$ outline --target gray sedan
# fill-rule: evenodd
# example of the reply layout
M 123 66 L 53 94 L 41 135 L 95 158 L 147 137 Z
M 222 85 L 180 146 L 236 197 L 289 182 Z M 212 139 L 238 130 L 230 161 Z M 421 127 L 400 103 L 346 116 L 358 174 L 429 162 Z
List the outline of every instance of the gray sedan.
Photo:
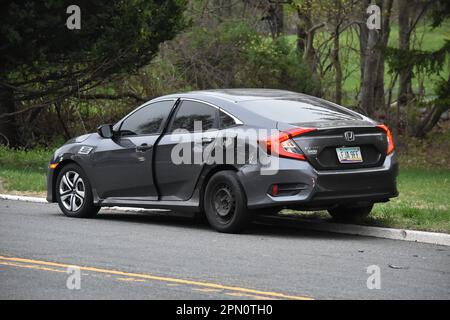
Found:
M 229 89 L 200 91 L 167 95 L 150 101 L 137 108 L 115 124 L 100 125 L 98 132 L 73 138 L 56 150 L 49 164 L 47 201 L 58 203 L 63 213 L 70 217 L 94 217 L 102 206 L 128 206 L 148 208 L 163 208 L 194 212 L 204 215 L 212 227 L 221 232 L 239 232 L 247 225 L 255 214 L 276 213 L 284 208 L 303 210 L 327 210 L 335 219 L 344 220 L 361 219 L 369 214 L 375 202 L 385 202 L 398 195 L 396 184 L 398 166 L 392 135 L 387 127 L 349 109 L 315 97 L 288 91 L 261 89 Z

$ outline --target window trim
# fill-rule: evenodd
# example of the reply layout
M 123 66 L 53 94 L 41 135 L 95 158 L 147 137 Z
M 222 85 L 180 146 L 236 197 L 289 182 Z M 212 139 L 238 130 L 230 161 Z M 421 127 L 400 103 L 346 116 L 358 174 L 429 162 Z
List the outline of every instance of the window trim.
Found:
M 118 128 L 116 132 L 119 133 L 119 137 L 123 136 L 120 136 L 120 131 L 124 122 L 135 113 L 144 108 L 156 103 L 168 101 L 172 101 L 173 103 L 169 112 L 166 119 L 163 119 L 163 121 L 162 126 L 160 131 L 155 133 L 141 134 L 132 135 L 123 137 L 134 137 L 147 136 L 161 135 L 167 123 L 168 118 L 170 118 L 171 114 L 171 112 L 173 109 L 178 99 L 179 98 L 172 98 L 168 99 L 163 99 L 146 103 L 138 107 L 134 110 L 128 114 L 117 123 L 114 126 L 118 125 Z
M 235 126 L 243 125 L 244 123 L 238 118 L 229 112 L 221 108 L 219 108 L 219 111 L 224 113 L 229 116 L 235 121 L 235 125 L 233 126 L 228 127 L 226 128 L 231 128 Z M 223 129 L 222 127 L 221 129 Z
M 220 130 L 224 130 L 234 128 L 237 126 L 243 125 L 243 123 L 242 122 L 238 123 L 236 121 L 237 118 L 234 117 L 224 110 L 223 109 L 219 109 L 218 111 L 219 115 L 219 126 Z M 222 125 L 221 114 L 219 113 L 222 113 L 231 118 L 234 122 L 234 124 L 226 127 Z
M 184 101 L 190 101 L 195 102 L 206 105 L 213 108 L 216 112 L 215 113 L 215 118 L 216 128 L 209 129 L 205 131 L 194 131 L 192 132 L 190 131 L 187 133 L 192 134 L 202 132 L 211 132 L 220 130 L 220 120 L 218 112 L 221 109 L 215 105 L 201 100 L 190 98 L 180 98 L 180 101 L 177 106 L 175 111 L 170 120 L 170 121 L 167 126 L 167 134 L 187 134 L 184 132 L 173 132 L 172 130 L 172 126 L 175 119 L 179 111 L 182 106 Z
M 181 98 L 181 100 L 188 100 L 192 101 L 199 102 L 209 105 L 223 112 L 232 118 L 236 123 L 236 125 L 243 125 L 243 123 L 240 119 L 229 112 L 218 106 L 212 103 L 204 101 L 199 99 L 191 98 Z
M 221 126 L 220 119 L 220 114 L 217 115 L 218 127 L 219 128 L 209 130 L 207 131 L 220 130 L 227 129 L 242 125 L 245 124 L 240 119 L 231 113 L 216 105 L 212 103 L 202 100 L 194 98 L 185 98 L 181 97 L 180 102 L 177 106 L 177 108 L 176 112 L 172 115 L 172 119 L 170 119 L 170 123 L 168 125 L 168 130 L 171 127 L 173 120 L 177 113 L 179 108 L 184 100 L 196 102 L 205 104 L 210 106 L 216 109 L 220 112 L 222 112 L 229 116 L 235 121 L 235 125 L 226 128 L 222 128 Z M 172 134 L 172 132 L 168 132 L 168 134 Z

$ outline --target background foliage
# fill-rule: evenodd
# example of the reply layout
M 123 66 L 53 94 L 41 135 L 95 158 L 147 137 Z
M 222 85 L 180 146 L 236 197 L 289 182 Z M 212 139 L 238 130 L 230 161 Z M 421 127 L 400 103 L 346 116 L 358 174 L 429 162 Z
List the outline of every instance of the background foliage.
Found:
M 246 87 L 280 88 L 324 97 L 388 123 L 394 130 L 397 140 L 412 141 L 409 137 L 424 138 L 428 135 L 448 130 L 450 25 L 448 0 L 374 0 L 381 9 L 382 30 L 370 31 L 366 25 L 368 0 L 245 0 L 95 1 L 76 1 L 82 11 L 82 30 L 69 31 L 65 26 L 67 0 L 30 1 L 2 1 L 0 13 L 0 143 L 23 148 L 50 147 L 79 134 L 93 131 L 100 123 L 112 123 L 140 104 L 156 96 L 179 91 L 215 88 Z M 400 148 L 411 143 L 400 143 Z

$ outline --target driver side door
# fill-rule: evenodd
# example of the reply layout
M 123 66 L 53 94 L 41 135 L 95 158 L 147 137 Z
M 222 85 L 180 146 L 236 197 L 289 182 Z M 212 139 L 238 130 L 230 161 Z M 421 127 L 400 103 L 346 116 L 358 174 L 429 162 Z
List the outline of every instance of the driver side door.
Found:
M 111 198 L 122 199 L 138 198 L 148 200 L 157 200 L 158 196 L 154 181 L 152 166 L 154 146 L 162 131 L 174 104 L 176 100 L 165 100 L 148 104 L 134 111 L 121 122 L 118 131 L 112 139 L 102 139 L 93 155 L 93 170 L 96 182 L 96 192 L 101 199 Z

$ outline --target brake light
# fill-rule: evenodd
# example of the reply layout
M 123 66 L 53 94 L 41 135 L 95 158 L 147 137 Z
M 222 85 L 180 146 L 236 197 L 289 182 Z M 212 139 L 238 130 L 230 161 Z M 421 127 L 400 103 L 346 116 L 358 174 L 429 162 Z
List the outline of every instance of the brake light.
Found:
M 384 130 L 386 134 L 387 138 L 388 145 L 387 148 L 387 154 L 389 154 L 393 152 L 394 148 L 394 143 L 392 134 L 390 130 L 386 125 L 382 124 L 383 125 L 378 125 L 376 126 Z
M 292 129 L 285 132 L 280 132 L 276 135 L 268 138 L 267 140 L 262 143 L 266 150 L 267 154 L 275 155 L 280 157 L 291 158 L 301 160 L 306 160 L 305 156 L 298 146 L 291 139 L 306 133 L 317 130 L 318 129 L 312 128 L 295 128 L 297 129 Z

